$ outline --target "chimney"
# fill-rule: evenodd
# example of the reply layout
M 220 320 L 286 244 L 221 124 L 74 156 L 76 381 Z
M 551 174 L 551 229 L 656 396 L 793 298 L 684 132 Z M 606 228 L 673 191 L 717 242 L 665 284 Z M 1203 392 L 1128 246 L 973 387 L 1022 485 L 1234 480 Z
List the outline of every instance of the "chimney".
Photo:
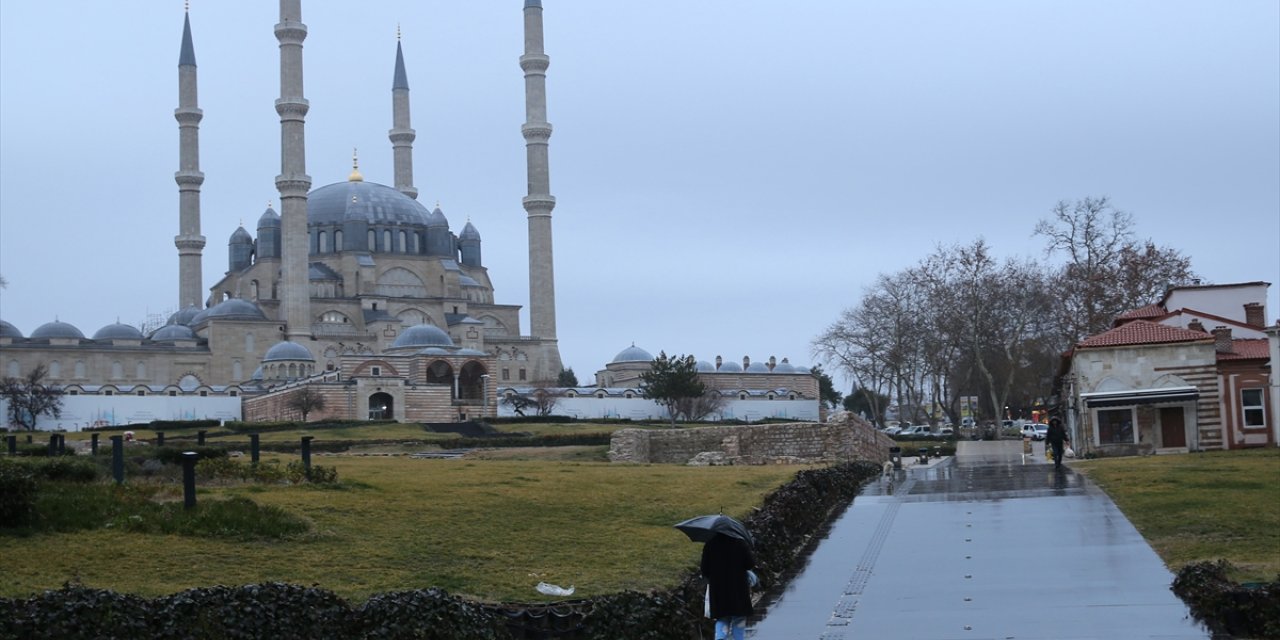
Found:
M 1254 302 L 1244 304 L 1245 322 L 1252 327 L 1263 328 L 1266 326 L 1265 315 L 1265 310 L 1263 304 Z
M 744 355 L 742 365 L 744 370 L 746 370 L 750 365 L 750 357 Z
M 1215 351 L 1218 353 L 1230 353 L 1233 351 L 1232 338 L 1232 331 L 1229 327 L 1223 326 L 1217 326 L 1212 331 L 1215 341 Z
M 1205 328 L 1199 319 L 1194 318 L 1188 323 L 1187 328 L 1190 330 L 1196 331 L 1204 333 L 1206 332 Z
M 717 370 L 722 366 L 723 360 L 721 356 L 717 355 L 715 359 L 715 366 Z

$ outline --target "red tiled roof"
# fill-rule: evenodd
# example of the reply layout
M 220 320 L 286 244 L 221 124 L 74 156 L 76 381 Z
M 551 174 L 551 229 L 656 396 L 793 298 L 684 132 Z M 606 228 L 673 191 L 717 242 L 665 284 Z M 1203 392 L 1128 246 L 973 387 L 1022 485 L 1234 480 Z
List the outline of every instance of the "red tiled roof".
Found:
M 1143 320 L 1134 320 L 1100 334 L 1088 337 L 1077 344 L 1077 348 L 1090 348 L 1203 341 L 1210 341 L 1214 338 L 1207 333 L 1174 327 Z
M 1169 312 L 1160 304 L 1154 303 L 1143 307 L 1125 312 L 1116 317 L 1116 321 L 1125 320 L 1144 319 L 1163 316 Z
M 1267 339 L 1238 339 L 1232 341 L 1232 352 L 1228 353 L 1217 353 L 1217 360 L 1236 360 L 1259 359 L 1267 359 L 1270 357 Z

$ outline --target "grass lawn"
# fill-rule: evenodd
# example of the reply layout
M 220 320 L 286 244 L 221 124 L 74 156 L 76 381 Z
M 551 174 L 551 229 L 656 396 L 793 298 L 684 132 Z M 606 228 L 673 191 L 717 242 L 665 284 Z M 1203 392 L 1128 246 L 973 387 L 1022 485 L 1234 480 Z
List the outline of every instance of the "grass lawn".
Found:
M 1106 491 L 1173 571 L 1192 561 L 1226 559 L 1239 569 L 1234 578 L 1243 581 L 1270 581 L 1280 576 L 1280 449 L 1255 449 L 1178 455 L 1116 458 L 1074 462 L 1073 468 L 1085 473 Z
M 277 506 L 310 522 L 311 531 L 279 542 L 251 542 L 157 534 L 127 533 L 112 529 L 34 535 L 29 537 L 0 536 L 0 596 L 26 596 L 74 578 L 89 586 L 155 597 L 195 586 L 281 581 L 325 587 L 357 603 L 378 592 L 430 587 L 491 601 L 545 601 L 533 588 L 540 581 L 576 588 L 581 596 L 672 585 L 696 564 L 700 548 L 670 525 L 695 514 L 720 512 L 743 517 L 769 492 L 792 478 L 799 466 L 721 467 L 647 466 L 553 460 L 417 460 L 401 457 L 314 456 L 313 463 L 337 468 L 340 482 L 336 487 L 242 485 L 199 488 L 199 501 L 243 495 L 264 506 Z M 182 500 L 178 486 L 168 499 Z M 270 455 L 284 463 L 294 458 Z

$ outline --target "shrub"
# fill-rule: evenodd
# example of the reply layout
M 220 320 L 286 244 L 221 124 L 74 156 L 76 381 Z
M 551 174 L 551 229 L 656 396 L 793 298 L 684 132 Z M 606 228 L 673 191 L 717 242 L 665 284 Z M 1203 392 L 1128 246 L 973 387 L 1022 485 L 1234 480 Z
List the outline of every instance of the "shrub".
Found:
M 7 461 L 0 460 L 0 526 L 13 526 L 25 523 L 34 515 L 37 486 L 35 478 L 28 467 Z
M 212 446 L 172 447 L 165 446 L 147 450 L 148 456 L 167 464 L 181 465 L 184 458 L 183 453 L 190 451 L 198 454 L 198 461 L 210 458 L 219 458 L 227 456 L 227 449 Z
M 1273 638 L 1280 637 L 1280 575 L 1274 581 L 1251 588 L 1240 585 L 1227 578 L 1231 565 L 1223 559 L 1215 562 L 1190 563 L 1179 570 L 1171 588 L 1178 597 L 1188 604 L 1194 616 L 1215 632 L 1244 637 Z
M 138 638 L 151 637 L 148 627 L 148 602 L 140 597 L 66 583 L 61 590 L 51 590 L 23 601 L 0 598 L 0 638 L 28 638 L 34 640 L 94 640 L 102 638 Z
M 86 483 L 97 480 L 101 469 L 93 460 L 61 457 L 50 458 L 33 466 L 38 478 L 51 481 L 60 481 Z

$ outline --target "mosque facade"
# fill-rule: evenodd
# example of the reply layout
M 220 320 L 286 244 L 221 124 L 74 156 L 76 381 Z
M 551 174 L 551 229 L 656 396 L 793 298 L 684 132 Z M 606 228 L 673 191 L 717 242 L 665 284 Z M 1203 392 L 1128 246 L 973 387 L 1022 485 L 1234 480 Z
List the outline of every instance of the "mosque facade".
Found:
M 413 179 L 409 84 L 402 48 L 397 41 L 391 96 L 393 115 L 388 135 L 394 159 L 393 185 L 364 180 L 355 158 L 349 180 L 312 189 L 305 167 L 305 117 L 310 105 L 303 95 L 302 50 L 307 33 L 299 0 L 280 0 L 280 21 L 273 29 L 280 44 L 281 96 L 274 104 L 281 121 L 281 173 L 276 179 L 280 208 L 266 207 L 252 232 L 242 226 L 229 235 L 227 272 L 206 293 L 201 290 L 205 238 L 200 227 L 199 123 L 204 115 L 197 102 L 197 67 L 189 14 L 184 19 L 178 69 L 179 166 L 175 176 L 179 193 L 178 227 L 179 310 L 154 332 L 116 322 L 89 335 L 59 318 L 26 333 L 0 318 L 0 375 L 19 377 L 42 365 L 47 369 L 46 383 L 62 386 L 71 395 L 160 396 L 170 398 L 244 398 L 244 418 L 279 418 L 278 406 L 290 391 L 310 385 L 325 389 L 346 417 L 440 420 L 494 412 L 497 379 L 530 384 L 553 384 L 562 367 L 556 335 L 551 220 L 555 200 L 549 189 L 545 76 L 549 61 L 543 50 L 541 0 L 524 1 L 525 51 L 519 61 L 525 78 L 528 193 L 522 204 L 527 213 L 530 273 L 529 333 L 519 327 L 520 306 L 496 302 L 493 283 L 483 260 L 481 233 L 469 220 L 456 232 L 441 208 L 421 205 Z

